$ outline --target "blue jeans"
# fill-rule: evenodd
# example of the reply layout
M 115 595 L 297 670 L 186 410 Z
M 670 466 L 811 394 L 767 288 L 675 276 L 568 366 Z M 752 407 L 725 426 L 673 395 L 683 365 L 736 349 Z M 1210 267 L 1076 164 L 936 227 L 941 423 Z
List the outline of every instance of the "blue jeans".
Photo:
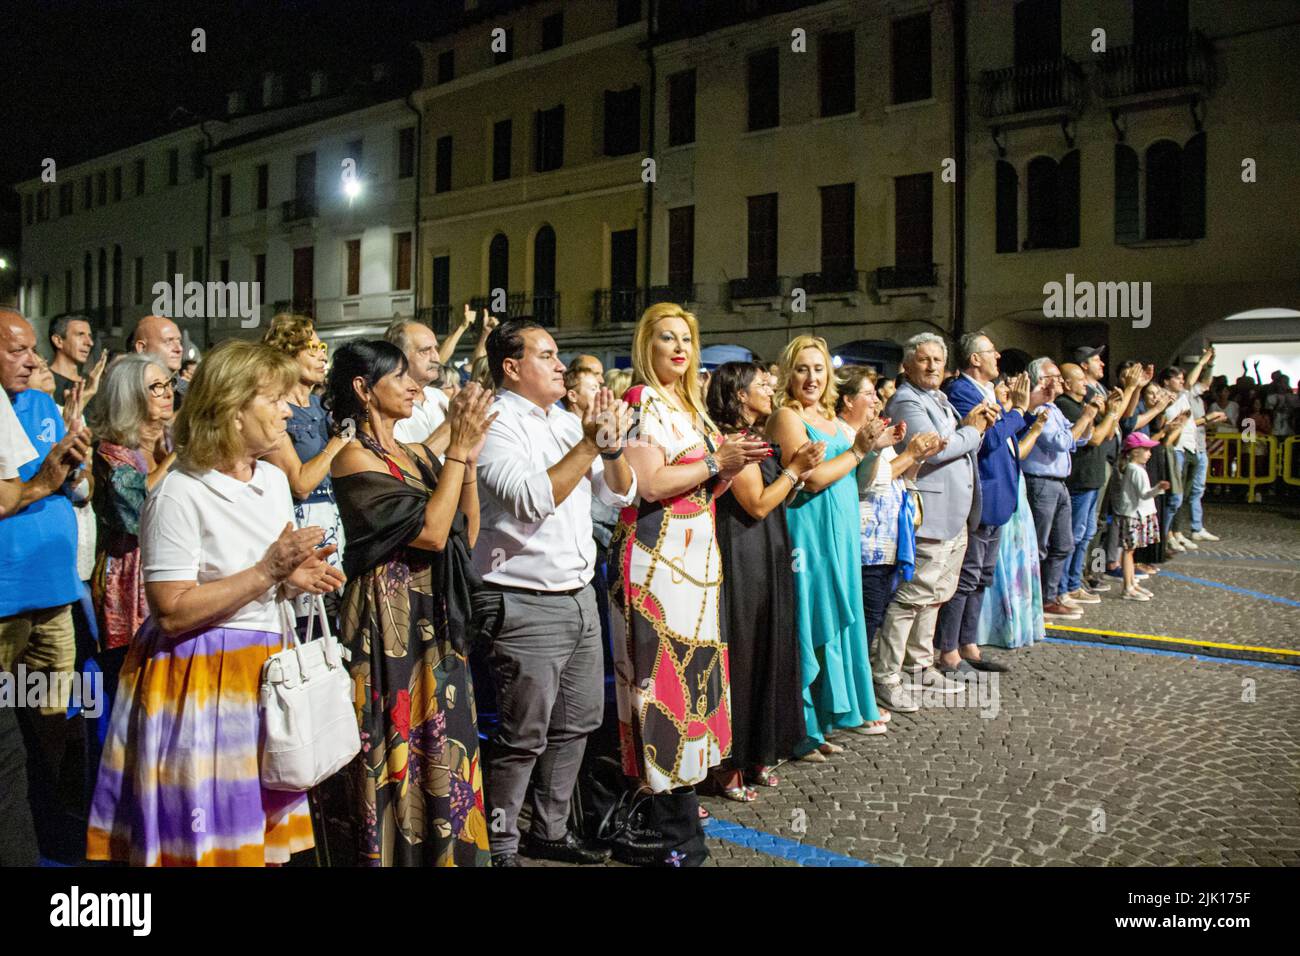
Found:
M 1174 529 L 1174 519 L 1180 508 L 1184 499 L 1184 494 L 1171 491 L 1165 497 L 1165 507 L 1163 527 L 1167 537 Z M 1176 449 L 1173 453 L 1175 470 L 1181 477 L 1185 472 L 1185 453 Z
M 1191 473 L 1187 495 L 1189 502 L 1191 530 L 1196 533 L 1203 529 L 1203 517 L 1202 500 L 1206 485 L 1206 479 L 1208 468 L 1208 455 L 1203 451 L 1195 453 L 1194 458 L 1186 464 Z
M 1096 530 L 1096 506 L 1099 488 L 1070 494 L 1071 505 L 1072 529 L 1074 541 L 1074 549 L 1065 567 L 1063 591 L 1072 592 L 1083 586 L 1083 576 L 1088 550 Z

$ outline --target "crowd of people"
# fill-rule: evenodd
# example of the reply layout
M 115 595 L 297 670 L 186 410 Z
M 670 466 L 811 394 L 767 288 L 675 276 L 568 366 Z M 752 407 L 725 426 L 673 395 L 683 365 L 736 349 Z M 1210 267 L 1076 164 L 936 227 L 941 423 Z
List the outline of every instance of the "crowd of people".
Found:
M 328 833 L 333 864 L 519 866 L 519 856 L 597 864 L 610 854 L 570 813 L 590 737 L 603 725 L 606 671 L 612 672 L 622 775 L 652 808 L 623 838 L 670 865 L 698 862 L 702 788 L 743 803 L 780 784 L 779 765 L 791 759 L 826 762 L 845 750 L 840 734 L 886 735 L 894 713 L 912 714 L 988 672 L 1008 672 L 1008 650 L 1042 639 L 1046 621 L 1077 621 L 1106 595 L 1148 603 L 1147 580 L 1168 556 L 1217 538 L 1202 520 L 1210 436 L 1252 420 L 1263 434 L 1293 428 L 1297 398 L 1287 382 L 1207 381 L 1212 348 L 1189 371 L 1125 362 L 1108 389 L 1103 348 L 1080 348 L 1062 365 L 1046 356 L 1007 376 L 989 336 L 919 334 L 906 341 L 896 379 L 861 365 L 836 366 L 823 338 L 798 335 L 775 363 L 733 362 L 702 372 L 697 320 L 676 304 L 649 307 L 634 331 L 630 370 L 605 369 L 593 355 L 564 364 L 552 335 L 535 322 L 484 317 L 465 381 L 449 363 L 477 317 L 470 310 L 444 342 L 418 321 L 396 321 L 382 339 L 348 342 L 331 357 L 308 316 L 277 315 L 262 342 L 223 341 L 196 365 L 183 362 L 177 325 L 157 315 L 138 322 L 125 355 L 88 366 L 93 329 L 85 317 L 62 316 L 50 326 L 51 362 L 39 358 L 32 326 L 15 310 L 0 310 L 0 670 L 102 673 L 109 703 L 91 745 L 86 858 L 139 865 L 281 865 Z M 347 656 L 362 752 L 310 795 L 266 789 L 259 778 L 259 686 L 265 662 L 297 634 L 309 640 L 316 609 L 332 623 Z M 67 683 L 32 714 L 0 706 L 0 863 L 34 863 L 38 843 L 31 810 L 66 805 Z M 475 694 L 494 700 L 494 721 L 482 727 Z

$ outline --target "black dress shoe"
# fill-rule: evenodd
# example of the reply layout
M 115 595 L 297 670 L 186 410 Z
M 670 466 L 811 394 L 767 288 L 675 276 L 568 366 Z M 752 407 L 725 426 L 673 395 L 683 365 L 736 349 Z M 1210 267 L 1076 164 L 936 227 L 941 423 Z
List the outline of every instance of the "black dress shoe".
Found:
M 963 662 L 980 671 L 1004 673 L 1010 670 L 1009 666 L 994 661 L 979 659 L 980 660 L 963 659 Z
M 521 867 L 518 857 L 515 853 L 503 853 L 491 856 L 491 864 L 492 868 L 498 868 Z
M 584 865 L 604 863 L 611 856 L 608 848 L 590 844 L 582 840 L 570 830 L 563 838 L 556 840 L 548 840 L 530 835 L 522 850 L 528 857 Z

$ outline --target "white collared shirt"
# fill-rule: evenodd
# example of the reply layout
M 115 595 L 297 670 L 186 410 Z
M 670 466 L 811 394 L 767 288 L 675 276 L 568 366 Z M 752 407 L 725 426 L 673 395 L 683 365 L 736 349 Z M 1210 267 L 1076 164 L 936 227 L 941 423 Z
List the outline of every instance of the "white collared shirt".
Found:
M 984 396 L 986 401 L 996 403 L 996 391 L 992 384 L 982 382 L 976 379 L 967 372 L 962 372 L 962 376 L 976 386 Z M 997 408 L 1001 409 L 1000 404 Z
M 277 466 L 258 460 L 248 483 L 214 470 L 198 474 L 172 469 L 148 496 L 141 517 L 141 559 L 145 581 L 196 581 L 201 585 L 226 578 L 255 565 L 289 522 L 294 523 L 294 510 L 287 477 Z M 272 588 L 227 619 L 210 626 L 281 633 L 282 627 L 276 600 L 276 589 Z
M 478 482 L 481 505 L 480 533 L 474 549 L 475 565 L 486 581 L 500 585 L 547 591 L 565 591 L 585 586 L 592 578 L 597 550 L 592 536 L 591 493 L 610 506 L 627 507 L 636 500 L 635 474 L 627 494 L 619 495 L 606 484 L 603 460 L 597 455 L 586 475 L 557 507 L 548 470 L 583 439 L 580 418 L 556 406 L 547 410 L 512 391 L 502 390 L 491 408 L 497 414 L 478 459 Z
M 441 389 L 430 386 L 423 388 L 424 401 L 414 405 L 411 416 L 394 424 L 393 429 L 394 437 L 400 442 L 411 444 L 423 442 L 446 420 L 449 401 L 446 395 Z

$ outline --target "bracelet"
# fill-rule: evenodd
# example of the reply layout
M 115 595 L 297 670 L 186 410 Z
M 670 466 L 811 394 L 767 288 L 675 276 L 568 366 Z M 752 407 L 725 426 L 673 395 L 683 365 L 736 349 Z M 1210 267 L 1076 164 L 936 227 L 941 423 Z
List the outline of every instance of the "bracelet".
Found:
M 854 456 L 858 465 L 865 459 L 866 455 L 865 453 L 860 453 L 855 447 L 850 447 L 850 451 Z
M 600 452 L 601 458 L 606 461 L 614 461 L 621 457 L 623 453 L 623 447 L 620 447 L 611 453 L 607 452 Z
M 452 461 L 460 463 L 467 468 L 469 467 L 467 462 L 465 460 L 457 458 L 450 456 L 445 456 L 445 461 Z
M 778 476 L 779 477 L 784 477 L 788 479 L 792 486 L 797 486 L 799 483 L 798 477 L 788 468 L 782 468 Z
M 476 476 L 472 476 L 462 482 L 462 486 L 476 483 Z

